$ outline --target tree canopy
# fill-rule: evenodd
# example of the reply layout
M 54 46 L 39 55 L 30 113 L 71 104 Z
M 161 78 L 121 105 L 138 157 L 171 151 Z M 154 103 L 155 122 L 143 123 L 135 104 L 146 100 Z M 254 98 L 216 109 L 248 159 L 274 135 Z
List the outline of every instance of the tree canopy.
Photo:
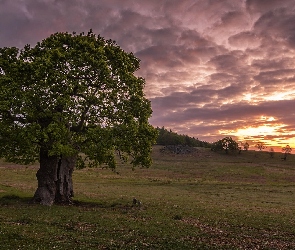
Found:
M 22 49 L 11 47 L 0 48 L 0 156 L 8 161 L 26 164 L 40 160 L 40 172 L 43 161 L 45 165 L 53 158 L 55 159 L 50 171 L 58 171 L 63 165 L 62 161 L 67 158 L 70 165 L 84 167 L 86 161 L 90 167 L 105 163 L 113 169 L 116 165 L 116 153 L 126 162 L 129 158 L 134 167 L 140 165 L 147 167 L 151 165 L 150 150 L 156 138 L 156 130 L 147 122 L 152 113 L 150 102 L 146 99 L 143 91 L 145 83 L 143 78 L 135 76 L 134 72 L 140 68 L 140 60 L 131 53 L 126 53 L 113 40 L 107 40 L 90 32 L 86 35 L 82 34 L 56 33 L 33 46 L 27 45 Z M 74 159 L 71 165 L 69 159 Z
M 161 128 L 157 127 L 156 130 L 158 131 L 158 135 L 156 143 L 160 145 L 186 145 L 192 147 L 209 147 L 212 145 L 208 142 L 199 140 L 198 138 L 187 136 L 189 135 L 182 135 L 172 131 L 173 130 L 168 130 L 164 127 Z
M 239 144 L 234 140 L 230 137 L 224 137 L 224 138 L 213 143 L 211 149 L 213 151 L 222 151 L 224 150 L 227 155 L 229 151 L 235 151 L 239 149 Z

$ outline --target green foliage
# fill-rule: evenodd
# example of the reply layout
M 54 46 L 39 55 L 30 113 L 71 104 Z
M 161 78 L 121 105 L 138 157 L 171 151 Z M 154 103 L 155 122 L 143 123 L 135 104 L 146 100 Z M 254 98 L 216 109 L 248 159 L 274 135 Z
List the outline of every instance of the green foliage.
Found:
M 143 91 L 145 83 L 144 79 L 134 75 L 135 71 L 139 69 L 140 60 L 131 53 L 126 53 L 114 42 L 95 35 L 91 31 L 86 35 L 82 34 L 56 33 L 38 43 L 35 47 L 25 46 L 21 51 L 17 48 L 0 48 L 0 156 L 9 161 L 20 163 L 30 163 L 39 159 L 39 152 L 41 148 L 49 151 L 50 155 L 77 155 L 81 153 L 87 157 L 83 158 L 93 165 L 105 163 L 114 168 L 116 164 L 115 159 L 116 152 L 120 152 L 123 159 L 130 157 L 133 165 L 149 166 L 152 162 L 149 155 L 156 136 L 156 130 L 147 122 L 152 113 L 150 102 L 145 97 Z
M 235 151 L 239 150 L 239 144 L 230 137 L 226 137 L 213 143 L 211 149 L 213 151 L 223 151 L 223 149 L 226 153 L 227 154 L 231 151 Z
M 174 132 L 168 130 L 163 127 L 161 128 L 157 127 L 156 129 L 158 132 L 157 144 L 160 145 L 185 145 L 193 147 L 210 147 L 210 143 L 204 141 L 200 141 L 198 138 L 190 137 L 187 135 L 180 135 Z

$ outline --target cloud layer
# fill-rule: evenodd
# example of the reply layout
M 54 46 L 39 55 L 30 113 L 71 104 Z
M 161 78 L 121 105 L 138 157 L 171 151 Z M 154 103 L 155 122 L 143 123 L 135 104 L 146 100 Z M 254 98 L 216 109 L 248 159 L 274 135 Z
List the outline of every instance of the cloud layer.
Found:
M 0 0 L 0 47 L 9 46 L 22 47 L 28 43 L 33 45 L 53 33 L 61 31 L 87 32 L 91 27 L 95 33 L 116 41 L 124 50 L 134 52 L 141 60 L 141 69 L 136 73 L 146 79 L 146 95 L 151 101 L 154 112 L 150 121 L 155 126 L 164 126 L 176 132 L 191 135 L 207 141 L 214 141 L 225 136 L 239 136 L 239 140 L 257 140 L 269 139 L 268 143 L 295 145 L 295 9 L 294 0 L 185 0 L 181 1 L 171 0 L 152 0 L 146 1 L 124 0 L 105 0 L 97 1 L 65 0 L 61 1 L 53 0 Z

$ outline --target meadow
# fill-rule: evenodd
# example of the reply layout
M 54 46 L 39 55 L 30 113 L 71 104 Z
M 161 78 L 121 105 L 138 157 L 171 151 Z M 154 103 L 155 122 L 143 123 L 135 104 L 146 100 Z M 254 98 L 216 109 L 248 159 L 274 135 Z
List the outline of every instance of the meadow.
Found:
M 153 151 L 153 166 L 148 169 L 137 168 L 133 171 L 129 165 L 119 164 L 115 172 L 104 168 L 87 168 L 75 171 L 73 176 L 75 193 L 74 204 L 70 206 L 53 205 L 49 207 L 30 203 L 30 199 L 33 195 L 37 185 L 35 174 L 39 165 L 21 166 L 3 162 L 0 163 L 0 249 L 204 249 L 295 249 L 295 155 L 289 155 L 286 161 L 281 160 L 282 153 L 276 153 L 272 159 L 267 152 L 246 151 L 239 154 L 216 153 L 204 148 L 197 148 L 197 151 L 187 155 L 178 155 L 160 152 L 161 146 L 154 146 Z M 132 204 L 135 197 L 141 203 Z

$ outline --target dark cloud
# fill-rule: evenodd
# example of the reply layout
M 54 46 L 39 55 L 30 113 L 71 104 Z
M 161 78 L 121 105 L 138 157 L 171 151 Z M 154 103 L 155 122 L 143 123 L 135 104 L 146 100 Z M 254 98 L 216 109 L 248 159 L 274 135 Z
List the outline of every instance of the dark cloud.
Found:
M 289 79 L 291 78 L 292 80 L 294 79 L 295 71 L 295 70 L 290 68 L 291 69 L 283 69 L 266 71 L 262 71 L 256 76 L 253 78 L 256 80 L 261 84 L 264 85 L 272 85 L 274 84 L 277 89 L 277 84 L 283 83 Z
M 271 11 L 282 8 L 289 9 L 289 8 L 293 9 L 294 5 L 294 1 L 292 0 L 246 0 L 246 6 L 249 12 L 254 13 L 263 13 Z
M 259 71 L 269 71 L 277 69 L 293 69 L 295 65 L 295 61 L 294 58 L 290 57 L 281 57 L 281 58 L 270 60 L 267 58 L 257 60 L 253 60 L 251 66 L 258 68 Z M 288 55 L 291 56 L 293 55 Z
M 287 9 L 279 8 L 281 9 L 276 9 L 268 12 L 262 15 L 256 22 L 254 28 L 256 33 L 269 39 L 276 40 L 283 44 L 285 42 L 290 46 L 294 47 L 295 43 L 295 26 L 294 28 L 295 17 L 294 13 Z
M 243 54 L 238 55 L 234 55 L 236 54 L 232 52 L 228 54 L 226 54 L 218 55 L 212 58 L 209 62 L 209 64 L 213 65 L 218 71 L 223 71 L 235 74 L 238 73 L 244 69 L 246 65 L 245 64 L 243 56 Z
M 258 36 L 252 32 L 248 31 L 244 31 L 246 32 L 241 32 L 230 37 L 229 38 L 228 40 L 230 45 L 237 48 L 256 48 L 260 46 L 261 42 L 261 37 Z
M 294 128 L 295 124 L 294 104 L 295 96 L 295 17 L 294 0 L 249 0 L 241 1 L 223 0 L 182 0 L 154 0 L 146 1 L 124 0 L 106 0 L 96 1 L 66 0 L 61 1 L 53 0 L 0 0 L 0 47 L 9 46 L 23 47 L 26 43 L 32 45 L 56 32 L 86 32 L 90 29 L 108 39 L 114 39 L 125 51 L 131 51 L 141 59 L 141 69 L 136 73 L 146 79 L 146 95 L 151 101 L 154 112 L 150 122 L 156 126 L 164 126 L 177 132 L 212 141 L 227 135 L 239 136 L 236 130 L 259 127 L 277 128 L 272 133 L 266 131 L 265 134 L 241 135 L 253 140 L 266 138 L 278 144 L 286 140 L 295 146 Z

